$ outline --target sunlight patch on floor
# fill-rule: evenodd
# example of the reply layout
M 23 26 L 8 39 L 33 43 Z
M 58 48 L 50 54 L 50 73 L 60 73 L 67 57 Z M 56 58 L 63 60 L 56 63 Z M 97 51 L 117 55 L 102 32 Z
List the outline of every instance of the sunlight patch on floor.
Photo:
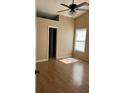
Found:
M 61 62 L 66 63 L 64 64 L 74 63 L 78 61 L 80 61 L 74 58 L 66 58 L 64 59 L 58 60 Z

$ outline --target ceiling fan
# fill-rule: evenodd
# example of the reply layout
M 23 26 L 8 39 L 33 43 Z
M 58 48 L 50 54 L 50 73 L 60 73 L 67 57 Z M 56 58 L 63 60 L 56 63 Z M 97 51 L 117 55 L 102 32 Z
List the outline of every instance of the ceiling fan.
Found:
M 71 15 L 73 15 L 77 12 L 75 11 L 87 11 L 89 9 L 81 8 L 80 7 L 84 6 L 88 6 L 90 5 L 86 2 L 81 3 L 77 5 L 78 4 L 74 4 L 74 0 L 72 0 L 72 4 L 68 5 L 64 4 L 59 4 L 61 5 L 67 8 L 68 8 L 68 9 L 57 11 L 57 13 L 64 12 L 65 11 L 69 11 L 70 16 Z

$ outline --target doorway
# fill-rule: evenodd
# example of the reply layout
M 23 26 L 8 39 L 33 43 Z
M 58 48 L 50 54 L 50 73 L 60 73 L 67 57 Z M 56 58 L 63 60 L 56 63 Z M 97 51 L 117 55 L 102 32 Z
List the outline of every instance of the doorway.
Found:
M 51 58 L 55 59 L 56 57 L 56 46 L 57 44 L 56 45 L 57 41 L 56 43 L 57 39 L 56 41 L 57 37 L 57 28 L 49 27 L 49 60 Z

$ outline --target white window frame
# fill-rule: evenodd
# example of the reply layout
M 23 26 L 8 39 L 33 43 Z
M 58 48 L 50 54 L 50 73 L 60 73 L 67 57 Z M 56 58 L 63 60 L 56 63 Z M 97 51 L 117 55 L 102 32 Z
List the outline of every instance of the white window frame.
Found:
M 86 44 L 87 32 L 87 28 L 76 28 L 75 30 L 75 34 L 74 47 L 74 51 L 75 51 L 79 52 L 84 53 L 86 48 Z M 85 40 L 83 41 L 76 41 L 76 36 L 77 30 L 78 30 L 81 29 L 83 30 L 81 31 L 85 30 L 86 31 Z M 84 42 L 84 49 L 81 51 L 76 49 L 76 42 Z

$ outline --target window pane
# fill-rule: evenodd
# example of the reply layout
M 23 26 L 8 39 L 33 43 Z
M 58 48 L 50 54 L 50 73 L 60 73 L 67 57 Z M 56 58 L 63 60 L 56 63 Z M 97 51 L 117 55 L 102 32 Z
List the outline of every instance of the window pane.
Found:
M 86 39 L 86 29 L 77 29 L 76 32 L 76 41 L 85 41 Z
M 80 51 L 84 51 L 85 47 L 85 42 L 75 42 L 75 50 Z
M 83 39 L 82 40 L 83 34 L 83 32 L 79 30 L 76 32 L 76 41 L 82 41 Z

